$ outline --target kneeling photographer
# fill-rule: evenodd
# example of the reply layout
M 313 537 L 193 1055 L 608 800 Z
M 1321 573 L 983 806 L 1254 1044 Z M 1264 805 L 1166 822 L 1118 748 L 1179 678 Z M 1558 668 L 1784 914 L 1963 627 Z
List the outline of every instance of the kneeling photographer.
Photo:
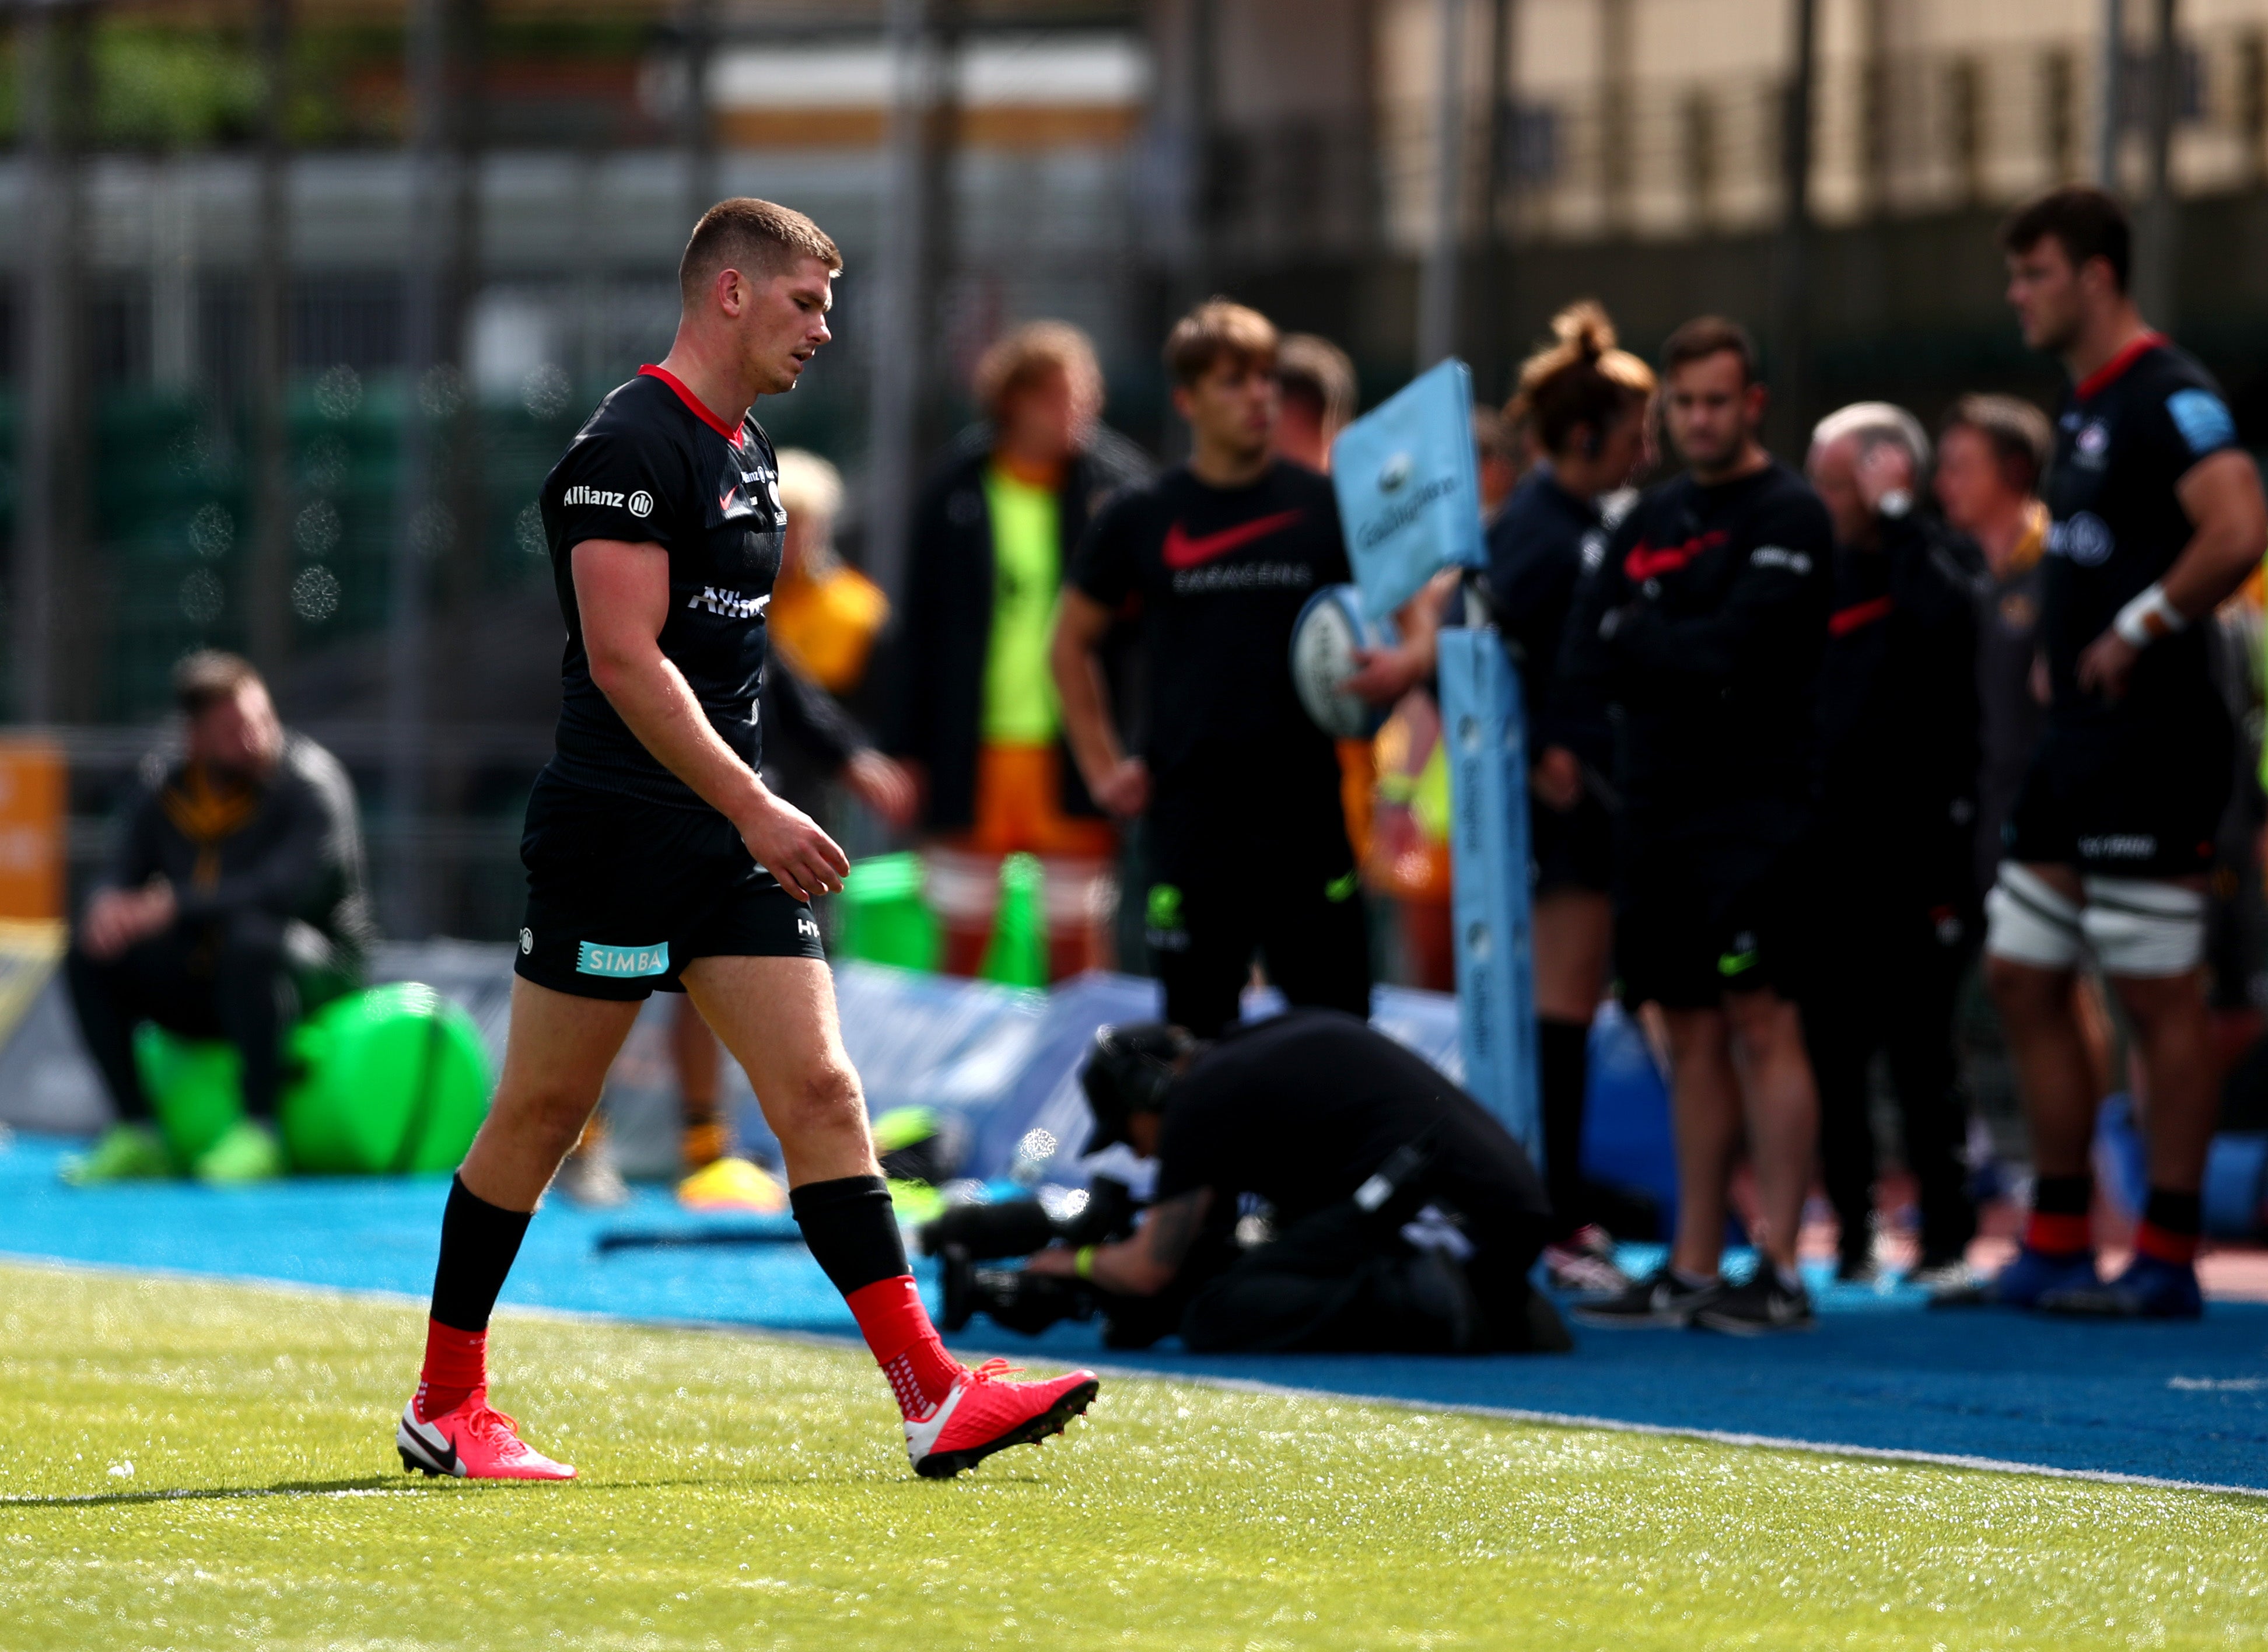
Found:
M 1022 1270 L 975 1268 L 974 1250 L 1005 1256 L 1004 1212 L 951 1213 L 925 1235 L 926 1248 L 947 1256 L 948 1320 L 981 1310 L 1009 1328 L 1035 1332 L 1057 1318 L 1104 1316 L 1108 1346 L 1134 1348 L 1177 1331 L 1193 1351 L 1557 1351 L 1570 1345 L 1554 1310 L 1527 1280 L 1550 1225 L 1549 1201 L 1521 1147 L 1478 1103 L 1412 1051 L 1342 1012 L 1295 1011 L 1200 1044 L 1178 1029 L 1148 1023 L 1101 1029 L 1081 1078 L 1096 1123 L 1089 1153 L 1121 1141 L 1157 1164 L 1155 1198 L 1138 1227 L 1107 1187 L 1069 1231 L 1027 1227 L 1032 1258 Z

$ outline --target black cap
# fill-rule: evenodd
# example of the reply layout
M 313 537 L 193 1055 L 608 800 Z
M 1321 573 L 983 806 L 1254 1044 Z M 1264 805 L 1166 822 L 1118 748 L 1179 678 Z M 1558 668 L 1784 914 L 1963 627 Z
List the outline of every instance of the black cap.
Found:
M 1162 1021 L 1106 1025 L 1099 1029 L 1079 1076 L 1095 1125 L 1084 1150 L 1089 1154 L 1129 1140 L 1128 1125 L 1135 1113 L 1162 1113 L 1167 1094 L 1178 1075 L 1177 1064 L 1196 1048 L 1196 1041 L 1184 1030 Z

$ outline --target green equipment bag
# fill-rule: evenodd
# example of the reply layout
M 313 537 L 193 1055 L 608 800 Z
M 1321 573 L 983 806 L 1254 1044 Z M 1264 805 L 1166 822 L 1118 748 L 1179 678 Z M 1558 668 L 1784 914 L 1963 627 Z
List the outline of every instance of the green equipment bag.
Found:
M 286 1153 L 295 1169 L 315 1174 L 411 1174 L 452 1170 L 468 1149 L 487 1110 L 491 1085 L 486 1054 L 475 1024 L 464 1011 L 422 984 L 396 982 L 335 1000 L 301 1022 L 288 1040 L 289 1058 L 299 1073 L 284 1095 L 280 1123 Z
M 492 1085 L 488 1059 L 476 1028 L 463 1010 L 421 984 L 398 982 L 346 995 L 326 1005 L 296 1025 L 286 1038 L 286 1082 L 278 1120 L 286 1158 L 296 1172 L 340 1175 L 425 1173 L 453 1169 L 467 1150 L 486 1111 Z M 190 1164 L 215 1144 L 242 1116 L 240 1059 L 230 1044 L 185 1038 L 146 1023 L 135 1034 L 137 1064 L 165 1139 L 179 1162 Z

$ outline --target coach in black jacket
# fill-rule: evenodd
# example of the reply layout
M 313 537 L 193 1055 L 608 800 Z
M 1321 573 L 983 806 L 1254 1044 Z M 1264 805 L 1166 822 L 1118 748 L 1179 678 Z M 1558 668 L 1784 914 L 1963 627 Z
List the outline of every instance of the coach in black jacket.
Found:
M 992 650 L 998 569 L 986 482 L 1005 444 L 1007 403 L 1060 373 L 1072 397 L 1055 481 L 1057 584 L 1094 512 L 1116 489 L 1145 478 L 1152 467 L 1134 444 L 1098 423 L 1101 377 L 1085 339 L 1062 323 L 1036 323 L 1005 339 L 988 357 L 978 383 L 988 421 L 957 439 L 919 498 L 912 521 L 908 576 L 894 649 L 893 691 L 884 729 L 884 750 L 917 767 L 924 788 L 921 825 L 933 834 L 965 833 L 976 822 L 988 662 Z M 1059 808 L 1068 815 L 1099 815 L 1058 738 Z
M 1837 527 L 1835 594 L 1819 693 L 1821 783 L 1815 844 L 1820 888 L 1834 904 L 1819 914 L 1818 970 L 1802 1007 L 1821 1101 L 1822 1154 L 1828 1191 L 1841 1221 L 1841 1274 L 1861 1279 L 1870 1271 L 1875 1162 L 1867 1108 L 1867 1070 L 1878 1050 L 1886 1056 L 1903 1118 L 1905 1158 L 1919 1185 L 1923 1271 L 1957 1266 L 1976 1227 L 1962 1162 L 1967 1119 L 1952 1038 L 1955 995 L 1980 936 L 1970 870 L 1980 749 L 1976 673 L 1977 608 L 1986 570 L 1981 550 L 1918 505 L 1929 447 L 1918 421 L 1889 403 L 1859 403 L 1830 416 L 1816 430 L 1808 468 Z

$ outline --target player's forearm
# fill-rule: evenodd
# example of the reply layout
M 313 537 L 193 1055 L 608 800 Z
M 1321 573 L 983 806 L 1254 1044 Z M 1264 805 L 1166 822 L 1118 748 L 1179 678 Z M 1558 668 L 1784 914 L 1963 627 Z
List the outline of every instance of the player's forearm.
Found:
M 1065 737 L 1083 777 L 1092 787 L 1123 760 L 1099 660 L 1090 647 L 1059 632 L 1050 652 L 1051 668 L 1057 685 Z
M 1156 1294 L 1171 1282 L 1174 1270 L 1167 1270 L 1161 1274 L 1138 1238 L 1091 1250 L 1083 1277 L 1100 1288 L 1121 1295 L 1145 1297 Z
M 2162 580 L 2166 599 L 2187 619 L 2195 620 L 2211 612 L 2237 589 L 2260 563 L 2263 552 L 2260 534 L 2253 526 L 2242 521 L 2220 520 L 2200 527 Z
M 680 670 L 655 647 L 650 656 L 611 660 L 593 654 L 593 678 L 628 727 L 652 756 L 705 801 L 736 822 L 770 798 L 761 780 L 717 733 Z
M 2200 462 L 2176 485 L 2177 495 L 2196 531 L 2161 582 L 2165 598 L 2186 622 L 2201 618 L 2235 592 L 2268 551 L 2268 504 L 2251 460 L 2242 453 L 2224 452 Z

